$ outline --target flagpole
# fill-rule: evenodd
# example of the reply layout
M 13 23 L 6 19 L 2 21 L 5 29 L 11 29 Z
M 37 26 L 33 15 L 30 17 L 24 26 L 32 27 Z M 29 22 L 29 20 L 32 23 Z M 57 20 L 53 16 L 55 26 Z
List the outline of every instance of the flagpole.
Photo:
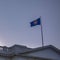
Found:
M 41 17 L 40 15 L 40 19 L 41 23 L 40 21 L 41 25 L 41 31 L 42 43 L 42 48 L 44 45 L 43 34 L 42 24 Z

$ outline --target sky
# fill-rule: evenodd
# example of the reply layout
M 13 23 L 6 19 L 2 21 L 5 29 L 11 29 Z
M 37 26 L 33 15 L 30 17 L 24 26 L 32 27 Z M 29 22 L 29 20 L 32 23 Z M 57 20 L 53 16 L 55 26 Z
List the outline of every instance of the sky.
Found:
M 60 0 L 0 0 L 0 46 L 8 46 L 8 47 L 13 45 L 16 44 L 21 45 L 25 45 L 25 46 L 33 48 L 40 47 L 42 46 L 41 30 L 41 26 L 39 25 L 32 27 L 30 26 L 30 22 L 40 17 L 41 16 L 42 25 L 43 33 L 44 46 L 48 45 L 52 45 L 60 49 Z

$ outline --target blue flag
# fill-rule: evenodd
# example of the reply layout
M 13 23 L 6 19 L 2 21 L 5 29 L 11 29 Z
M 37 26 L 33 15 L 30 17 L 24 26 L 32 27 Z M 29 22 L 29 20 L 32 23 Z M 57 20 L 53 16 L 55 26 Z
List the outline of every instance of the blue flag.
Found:
M 42 24 L 41 23 L 40 18 L 39 18 L 35 20 L 31 22 L 30 21 L 31 27 L 38 25 Z

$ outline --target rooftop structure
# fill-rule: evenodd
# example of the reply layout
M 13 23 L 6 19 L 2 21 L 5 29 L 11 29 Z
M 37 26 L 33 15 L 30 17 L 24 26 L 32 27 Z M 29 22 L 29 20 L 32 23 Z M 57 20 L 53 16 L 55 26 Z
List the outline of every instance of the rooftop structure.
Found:
M 5 54 L 9 55 L 10 53 L 10 55 L 15 54 L 26 52 L 32 50 L 32 49 L 22 45 L 14 45 L 10 47 L 2 46 L 0 46 L 0 54 Z
M 7 60 L 5 59 L 10 60 L 28 60 L 26 59 L 31 60 L 60 60 L 60 49 L 58 49 L 55 47 L 51 45 L 41 47 L 35 48 L 31 49 L 33 48 L 29 48 L 25 46 L 19 45 L 14 45 L 10 47 L 2 46 L 0 46 L 0 60 Z

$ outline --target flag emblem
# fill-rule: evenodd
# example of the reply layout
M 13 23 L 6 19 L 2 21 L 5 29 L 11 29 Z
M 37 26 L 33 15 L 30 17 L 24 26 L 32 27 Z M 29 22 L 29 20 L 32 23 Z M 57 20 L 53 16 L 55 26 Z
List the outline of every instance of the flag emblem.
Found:
M 42 24 L 41 23 L 40 18 L 39 18 L 31 22 L 30 23 L 31 27 L 38 25 Z

